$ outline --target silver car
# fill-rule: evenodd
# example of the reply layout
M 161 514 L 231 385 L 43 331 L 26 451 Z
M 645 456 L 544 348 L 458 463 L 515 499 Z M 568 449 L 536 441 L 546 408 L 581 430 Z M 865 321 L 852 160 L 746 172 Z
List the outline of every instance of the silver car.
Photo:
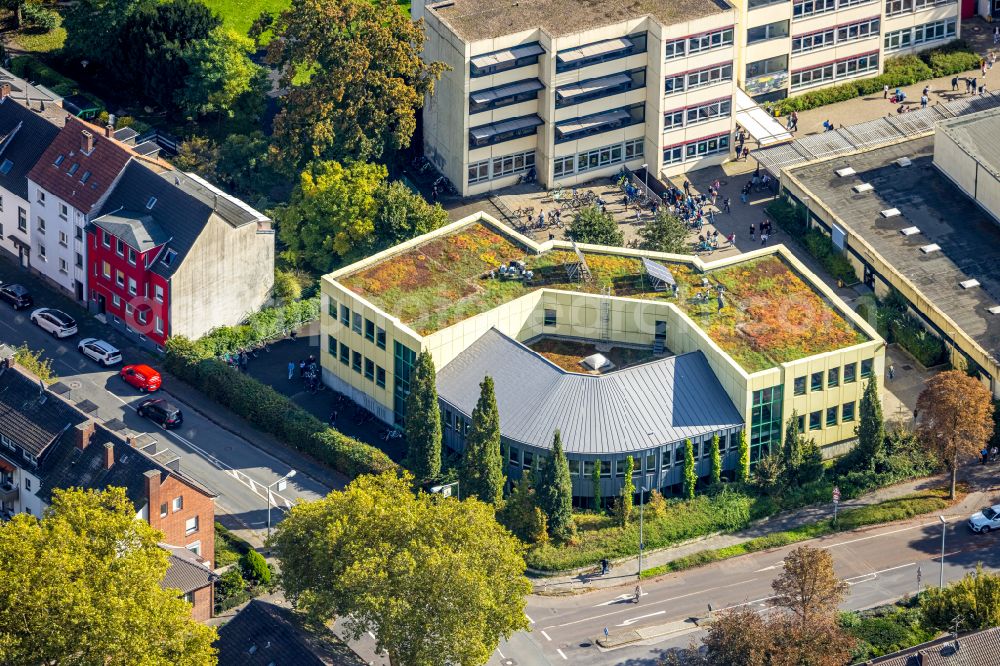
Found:
M 121 352 L 106 341 L 94 338 L 84 338 L 78 345 L 78 349 L 82 354 L 107 367 L 121 362 L 122 358 Z
M 47 332 L 58 338 L 63 338 L 71 336 L 78 332 L 77 324 L 74 319 L 67 314 L 54 308 L 38 308 L 31 313 L 30 317 L 31 321 Z

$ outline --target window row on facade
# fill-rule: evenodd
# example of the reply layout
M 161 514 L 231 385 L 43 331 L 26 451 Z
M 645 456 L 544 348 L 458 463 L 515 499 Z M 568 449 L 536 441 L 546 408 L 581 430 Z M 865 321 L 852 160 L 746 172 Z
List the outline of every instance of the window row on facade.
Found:
M 334 358 L 338 358 L 343 366 L 348 366 L 356 373 L 363 376 L 380 388 L 386 388 L 386 376 L 385 369 L 357 350 L 353 350 L 346 344 L 337 341 L 334 336 L 327 334 L 327 352 Z
M 874 17 L 864 20 L 805 34 L 793 36 L 792 41 L 792 53 L 801 53 L 831 47 L 835 45 L 877 37 L 880 32 L 880 17 Z
M 957 0 L 886 0 L 885 5 L 885 13 L 887 17 L 924 10 L 943 5 L 953 4 Z
M 535 150 L 530 150 L 470 163 L 468 170 L 468 181 L 470 185 L 520 173 L 527 172 L 535 166 Z
M 884 37 L 884 47 L 886 52 L 896 51 L 931 42 L 955 37 L 957 29 L 957 19 L 952 18 L 927 23 L 886 33 Z
M 670 95 L 733 80 L 733 66 L 732 61 L 693 71 L 667 76 L 665 80 L 665 95 Z
M 875 0 L 798 0 L 793 2 L 793 20 L 797 20 L 811 17 L 817 15 L 875 2 Z
M 469 102 L 469 113 L 474 114 L 537 99 L 539 92 L 545 87 L 536 77 L 513 82 L 505 85 L 477 91 L 470 93 Z
M 834 427 L 841 424 L 854 422 L 857 417 L 857 401 L 851 401 L 843 404 L 829 407 L 824 410 L 816 410 L 809 413 L 808 418 L 808 431 L 820 431 L 825 427 Z M 797 428 L 800 433 L 806 432 L 806 415 L 798 415 Z
M 645 103 L 637 103 L 629 106 L 587 115 L 558 123 L 555 127 L 555 144 L 576 140 L 603 133 L 643 123 L 645 119 Z
M 614 38 L 559 51 L 556 55 L 556 72 L 560 73 L 619 59 L 646 52 L 647 44 L 647 34 L 643 32 L 619 38 Z
M 553 162 L 554 174 L 555 178 L 564 177 L 576 173 L 582 173 L 637 159 L 641 159 L 644 155 L 644 138 L 636 138 L 595 149 L 585 151 L 572 155 L 554 158 Z
M 667 42 L 665 46 L 665 59 L 669 60 L 693 55 L 715 49 L 729 47 L 734 44 L 734 28 L 731 26 L 726 28 Z
M 375 343 L 378 349 L 386 350 L 386 332 L 384 328 L 378 326 L 371 320 L 365 317 L 359 312 L 353 311 L 345 304 L 339 304 L 339 320 L 344 328 L 350 330 L 370 342 Z M 327 305 L 329 315 L 336 320 L 338 316 L 338 305 L 336 301 L 330 298 Z
M 806 375 L 795 377 L 793 384 L 793 394 L 798 396 L 807 394 L 807 385 L 809 392 L 821 391 L 827 388 L 834 388 L 844 384 L 856 383 L 858 376 L 859 363 L 853 362 L 840 367 L 829 368 L 828 370 L 814 372 L 807 376 Z M 862 359 L 860 363 L 860 378 L 865 379 L 871 377 L 873 370 L 873 359 Z
M 730 116 L 732 108 L 732 102 L 730 96 L 690 107 L 671 110 L 664 113 L 664 132 L 675 129 Z
M 728 153 L 730 145 L 730 137 L 728 133 L 721 134 L 663 148 L 663 159 L 664 165 L 679 163 L 715 154 Z
M 556 91 L 555 108 L 562 108 L 599 99 L 645 87 L 646 79 L 645 68 L 638 68 L 611 75 L 588 79 L 559 87 Z
M 822 84 L 828 82 L 846 78 L 850 78 L 878 70 L 879 55 L 878 51 L 794 71 L 791 76 L 791 88 L 795 90 Z

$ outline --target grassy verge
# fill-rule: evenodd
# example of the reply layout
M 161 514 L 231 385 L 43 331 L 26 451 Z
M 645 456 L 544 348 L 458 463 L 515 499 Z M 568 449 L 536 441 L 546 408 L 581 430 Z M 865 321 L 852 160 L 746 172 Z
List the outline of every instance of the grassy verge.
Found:
M 219 568 L 237 563 L 240 557 L 245 553 L 252 549 L 251 544 L 237 536 L 226 528 L 220 523 L 216 521 L 215 526 L 215 567 Z
M 650 578 L 747 554 L 784 546 L 842 531 L 849 531 L 860 527 L 887 523 L 941 510 L 951 505 L 952 501 L 947 498 L 947 490 L 937 489 L 908 495 L 867 506 L 846 510 L 840 513 L 836 524 L 830 519 L 815 522 L 790 530 L 779 532 L 720 549 L 701 551 L 643 571 L 642 578 Z

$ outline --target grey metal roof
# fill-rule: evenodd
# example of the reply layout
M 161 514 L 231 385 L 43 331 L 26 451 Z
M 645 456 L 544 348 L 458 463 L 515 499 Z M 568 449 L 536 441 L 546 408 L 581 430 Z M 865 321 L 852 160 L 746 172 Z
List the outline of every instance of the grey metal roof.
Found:
M 743 425 L 743 420 L 700 351 L 658 360 L 598 376 L 566 372 L 494 328 L 489 330 L 436 374 L 439 398 L 470 416 L 480 395 L 479 384 L 486 375 L 493 377 L 503 437 L 543 449 L 550 448 L 554 430 L 560 428 L 567 453 L 602 455 L 638 451 Z
M 949 136 L 963 150 L 984 167 L 992 172 L 995 177 L 1000 177 L 1000 116 L 994 111 L 984 111 L 967 116 L 941 122 L 938 129 Z
M 123 240 L 128 245 L 141 253 L 159 246 L 169 241 L 170 237 L 153 219 L 150 215 L 146 215 L 132 211 L 121 210 L 116 212 L 103 215 L 93 220 L 94 225 Z

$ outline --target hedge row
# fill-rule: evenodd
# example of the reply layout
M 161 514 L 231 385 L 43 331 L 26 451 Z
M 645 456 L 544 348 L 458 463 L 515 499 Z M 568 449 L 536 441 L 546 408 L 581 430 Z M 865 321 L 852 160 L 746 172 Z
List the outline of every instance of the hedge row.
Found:
M 57 94 L 64 97 L 81 93 L 79 84 L 74 80 L 64 76 L 34 57 L 26 55 L 22 55 L 12 58 L 10 69 L 15 75 L 30 81 L 39 83 L 47 87 Z M 104 105 L 97 99 L 89 95 L 84 95 L 103 109 Z
M 795 238 L 799 240 L 810 255 L 817 259 L 832 276 L 846 284 L 854 284 L 857 280 L 854 269 L 848 258 L 835 246 L 829 236 L 816 229 L 806 229 L 805 214 L 793 206 L 785 199 L 780 199 L 771 203 L 766 210 L 778 226 Z
M 967 44 L 959 39 L 942 47 L 915 55 L 908 55 L 886 59 L 884 73 L 876 77 L 856 80 L 807 93 L 780 101 L 774 107 L 778 115 L 786 115 L 793 111 L 802 111 L 881 92 L 886 84 L 892 89 L 939 77 L 951 75 L 975 69 L 980 64 L 980 56 L 970 51 Z
M 263 309 L 250 315 L 247 319 L 247 323 L 239 326 L 225 326 L 214 329 L 193 343 L 200 356 L 208 358 L 234 353 L 257 346 L 267 341 L 281 337 L 305 323 L 317 319 L 319 315 L 320 301 L 317 297 L 308 300 L 294 301 L 280 307 Z
M 165 366 L 169 371 L 262 430 L 275 436 L 286 445 L 311 456 L 351 478 L 364 474 L 376 474 L 397 468 L 396 464 L 381 450 L 347 436 L 328 426 L 283 395 L 266 385 L 205 354 L 198 343 L 183 337 L 174 337 L 167 341 Z

